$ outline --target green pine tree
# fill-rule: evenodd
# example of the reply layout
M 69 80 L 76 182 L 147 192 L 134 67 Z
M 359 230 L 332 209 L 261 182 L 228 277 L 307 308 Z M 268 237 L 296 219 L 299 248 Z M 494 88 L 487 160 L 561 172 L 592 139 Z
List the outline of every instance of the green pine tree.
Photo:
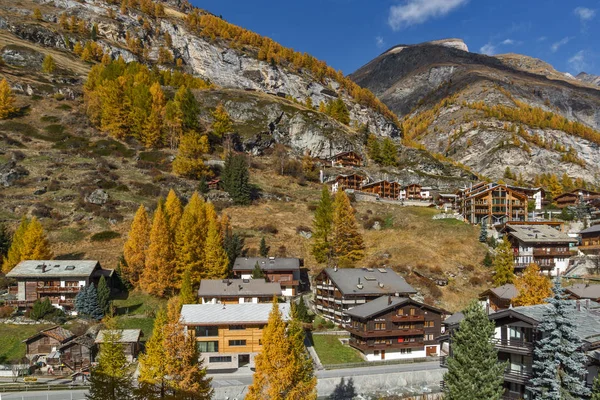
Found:
M 489 320 L 482 306 L 473 300 L 464 311 L 464 318 L 452 339 L 452 354 L 448 359 L 448 370 L 444 376 L 444 400 L 498 400 L 502 398 L 503 392 L 503 374 L 506 364 L 499 363 L 496 351 L 491 341 L 495 332 L 495 324 Z
M 235 203 L 241 205 L 247 205 L 251 203 L 251 187 L 249 181 L 249 174 L 247 162 L 245 156 L 241 154 L 236 154 L 230 153 L 227 157 L 224 167 L 222 177 L 221 177 L 225 191 L 227 191 Z
M 100 307 L 104 314 L 108 314 L 110 309 L 110 295 L 111 293 L 105 278 L 104 276 L 101 276 L 98 285 L 97 291 L 98 303 Z
M 260 267 L 259 263 L 257 261 L 252 272 L 252 279 L 265 279 L 265 277 L 264 273 Z
M 11 236 L 5 224 L 1 223 L 0 224 L 0 265 L 1 265 L 4 258 L 7 255 L 11 245 Z
M 377 136 L 373 134 L 369 134 L 367 141 L 367 150 L 369 158 L 378 164 L 381 164 L 382 160 L 380 144 Z
M 259 253 L 261 257 L 268 257 L 269 253 L 270 247 L 267 246 L 266 241 L 264 235 L 261 239 L 260 244 Z
M 303 297 L 301 296 L 298 302 L 292 301 L 291 304 L 291 313 L 293 318 L 299 321 L 304 323 L 308 323 L 312 322 L 312 318 L 308 311 L 306 304 Z
M 313 222 L 314 229 L 313 236 L 314 240 L 312 248 L 312 253 L 318 263 L 326 263 L 331 256 L 332 246 L 331 241 L 333 217 L 333 202 L 327 187 L 324 186 L 321 194 L 321 198 L 315 212 L 315 216 Z
M 236 258 L 245 255 L 244 243 L 245 239 L 236 233 L 227 232 L 224 238 L 223 242 L 223 246 L 226 251 L 229 262 L 229 270 L 231 271 Z
M 398 151 L 393 141 L 387 136 L 383 141 L 380 154 L 381 154 L 381 164 L 385 166 L 398 166 L 398 158 L 397 153 Z
M 179 296 L 182 304 L 196 304 L 196 296 L 194 292 L 192 283 L 191 274 L 191 268 L 186 268 L 183 274 L 182 279 L 181 287 Z
M 593 382 L 592 391 L 591 395 L 590 400 L 600 400 L 600 377 L 597 376 L 594 380 Z
M 487 229 L 486 225 L 482 220 L 480 227 L 480 233 L 479 240 L 480 242 L 485 243 L 487 242 Z
M 493 278 L 493 282 L 496 287 L 506 284 L 513 283 L 514 279 L 514 257 L 511 245 L 506 236 L 505 236 L 497 248 L 496 256 L 493 263 L 495 274 Z

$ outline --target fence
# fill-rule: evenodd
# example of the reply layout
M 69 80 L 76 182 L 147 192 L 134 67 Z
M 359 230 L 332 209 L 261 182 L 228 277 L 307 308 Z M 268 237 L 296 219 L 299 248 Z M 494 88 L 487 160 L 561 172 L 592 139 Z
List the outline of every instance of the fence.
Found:
M 425 357 L 423 358 L 401 359 L 396 360 L 374 361 L 368 361 L 357 363 L 333 364 L 324 364 L 323 367 L 328 370 L 341 369 L 353 368 L 366 367 L 386 365 L 405 364 L 420 363 L 434 361 L 439 361 L 441 357 Z
M 72 391 L 87 390 L 91 387 L 87 385 L 56 384 L 44 384 L 38 383 L 32 384 L 13 383 L 9 384 L 0 384 L 0 393 L 15 392 L 23 392 L 46 391 L 65 391 L 70 390 Z

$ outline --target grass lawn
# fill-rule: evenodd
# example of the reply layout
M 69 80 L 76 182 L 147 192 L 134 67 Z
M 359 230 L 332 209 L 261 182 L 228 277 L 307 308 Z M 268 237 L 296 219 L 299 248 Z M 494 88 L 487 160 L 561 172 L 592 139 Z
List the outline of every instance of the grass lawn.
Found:
M 134 291 L 124 295 L 128 297 L 122 298 L 114 299 L 112 304 L 117 308 L 116 315 L 137 315 L 154 316 L 158 309 L 167 304 L 167 300 L 163 299 L 159 299 L 150 295 L 136 291 Z
M 361 356 L 358 351 L 351 347 L 343 345 L 340 341 L 341 336 L 331 335 L 312 335 L 313 343 L 315 349 L 320 359 L 321 363 L 325 365 L 330 364 L 339 364 L 364 362 L 364 360 Z
M 21 341 L 31 336 L 44 329 L 51 327 L 53 325 L 20 325 L 0 324 L 0 363 L 5 363 L 12 360 L 19 359 L 25 356 L 26 346 Z
M 142 341 L 147 341 L 150 337 L 152 333 L 154 321 L 154 318 L 137 316 L 133 316 L 129 317 L 125 316 L 121 316 L 117 318 L 117 324 L 118 328 L 123 329 L 141 329 L 143 333 Z

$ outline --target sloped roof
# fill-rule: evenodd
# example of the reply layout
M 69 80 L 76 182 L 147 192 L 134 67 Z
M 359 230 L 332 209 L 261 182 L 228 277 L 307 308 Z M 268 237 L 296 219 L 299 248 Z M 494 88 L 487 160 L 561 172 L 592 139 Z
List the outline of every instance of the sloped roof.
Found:
M 272 307 L 272 303 L 244 303 L 242 304 L 189 304 L 183 305 L 181 312 L 181 322 L 185 325 L 226 325 L 249 324 L 267 324 Z M 286 303 L 279 303 L 279 308 L 285 321 L 290 319 L 290 304 Z
M 70 346 L 77 344 L 79 344 L 89 348 L 93 347 L 95 344 L 95 339 L 89 335 L 85 334 L 80 336 L 76 337 L 72 340 L 60 346 L 59 349 L 61 350 Z
M 213 296 L 282 296 L 281 286 L 279 282 L 267 282 L 263 279 L 240 279 L 208 280 L 202 279 L 198 291 L 198 297 Z
M 491 288 L 487 290 L 480 294 L 480 296 L 484 296 L 490 293 L 501 299 L 506 300 L 510 300 L 518 296 L 519 293 L 514 284 L 506 284 L 495 288 Z
M 369 318 L 396 308 L 406 304 L 413 304 L 419 307 L 426 308 L 440 313 L 444 313 L 444 311 L 435 307 L 420 303 L 407 297 L 388 296 L 386 295 L 373 300 L 358 306 L 350 308 L 349 310 L 345 311 L 345 314 L 360 318 Z
M 575 284 L 569 287 L 565 287 L 565 291 L 572 294 L 578 298 L 585 299 L 600 299 L 600 284 Z
M 508 234 L 525 243 L 576 243 L 577 239 L 573 238 L 562 232 L 556 229 L 546 225 L 513 225 L 507 224 Z
M 593 225 L 579 232 L 580 234 L 595 233 L 600 232 L 600 224 L 596 224 L 598 225 Z
M 41 336 L 47 336 L 52 338 L 62 343 L 66 342 L 75 336 L 72 332 L 59 326 L 56 326 L 43 330 L 28 338 L 22 341 L 25 343 L 29 342 Z
M 237 257 L 234 263 L 233 270 L 236 271 L 242 271 L 253 270 L 258 261 L 261 270 L 270 271 L 274 271 L 279 270 L 283 271 L 288 270 L 299 270 L 300 266 L 300 259 L 296 258 L 279 258 L 271 257 L 267 258 L 257 257 Z
M 131 343 L 138 342 L 143 332 L 139 329 L 124 329 L 122 330 L 116 330 L 111 332 L 119 332 L 121 336 L 119 342 L 122 343 Z M 112 331 L 106 330 L 100 330 L 95 340 L 95 343 L 104 343 L 105 334 Z
M 338 268 L 337 271 L 333 268 L 326 268 L 324 271 L 344 295 L 378 295 L 393 294 L 397 293 L 402 294 L 413 294 L 417 292 L 413 287 L 406 282 L 404 278 L 399 275 L 391 268 Z M 358 288 L 359 281 L 362 288 Z
M 14 278 L 49 277 L 90 277 L 99 263 L 97 260 L 25 260 L 16 265 L 6 276 L 10 278 Z

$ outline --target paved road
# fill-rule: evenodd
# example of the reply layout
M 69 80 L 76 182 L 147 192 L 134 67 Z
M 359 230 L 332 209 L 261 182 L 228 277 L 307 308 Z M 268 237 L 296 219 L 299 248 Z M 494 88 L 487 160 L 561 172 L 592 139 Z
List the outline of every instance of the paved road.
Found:
M 57 391 L 29 392 L 7 393 L 0 393 L 0 400 L 84 400 L 87 390 L 63 390 Z

